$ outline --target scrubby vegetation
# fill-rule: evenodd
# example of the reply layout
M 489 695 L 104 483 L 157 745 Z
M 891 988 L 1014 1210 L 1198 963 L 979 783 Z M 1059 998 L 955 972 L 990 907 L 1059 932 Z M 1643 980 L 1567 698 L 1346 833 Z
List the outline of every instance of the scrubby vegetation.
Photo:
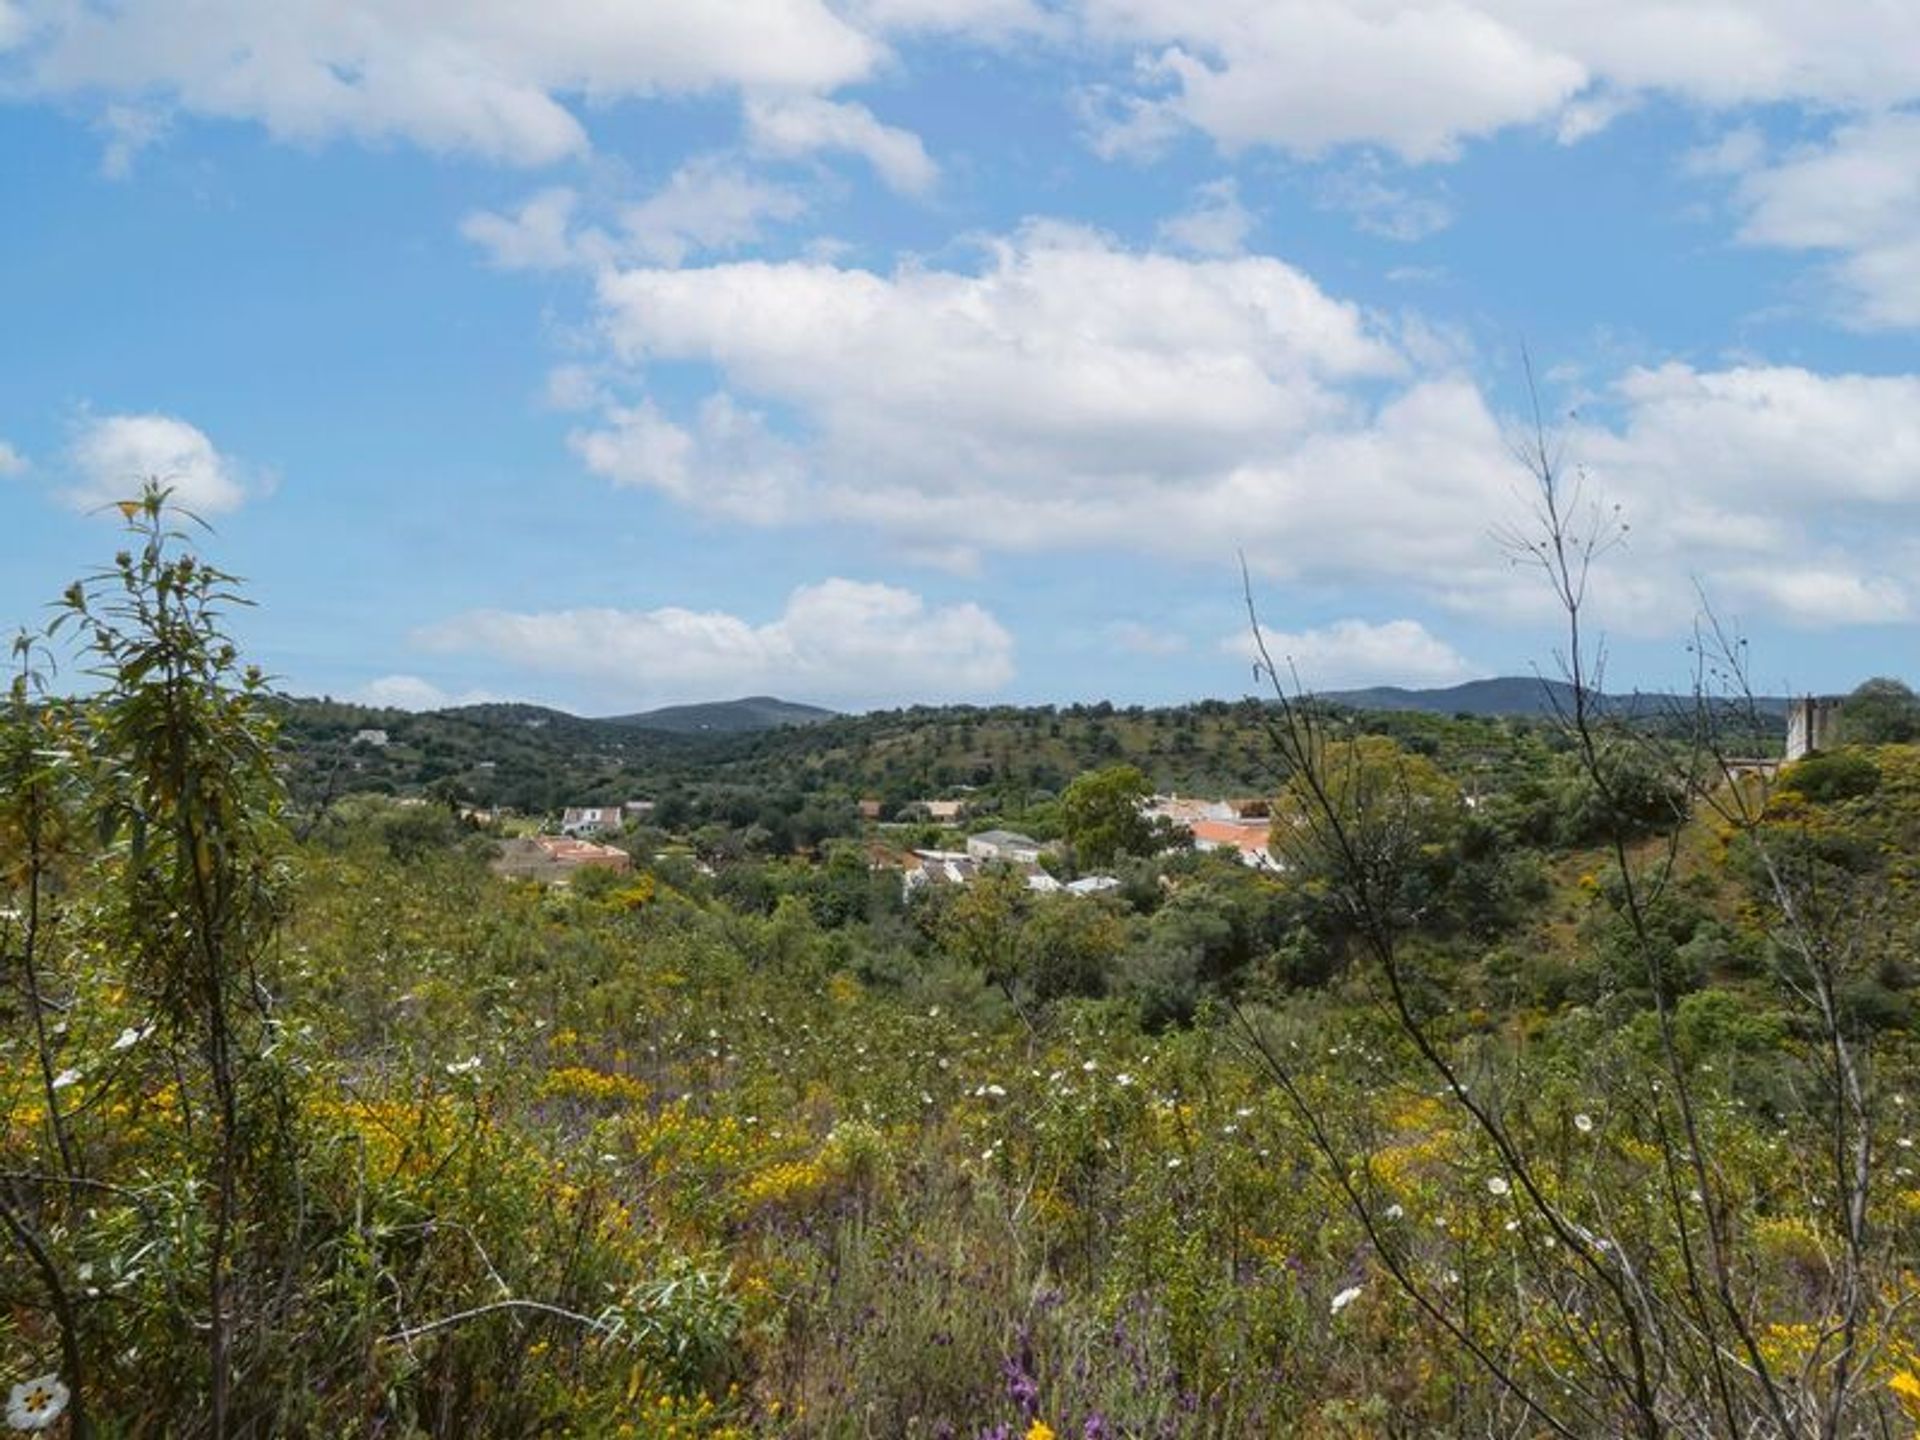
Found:
M 712 819 L 668 813 L 632 845 L 640 868 L 545 890 L 492 878 L 485 842 L 442 810 L 336 788 L 288 811 L 269 698 L 218 633 L 232 584 L 187 555 L 156 492 L 130 511 L 129 553 L 69 595 L 60 634 L 101 677 L 90 697 L 57 699 L 40 641 L 24 641 L 0 739 L 3 964 L 0 1359 L 10 1380 L 57 1375 L 69 1434 L 908 1436 L 1900 1435 L 1920 1422 L 1914 937 L 1920 916 L 1920 750 L 1897 742 L 1842 749 L 1767 780 L 1713 772 L 1694 750 L 1576 714 L 1565 727 L 1355 716 L 1287 701 L 1233 722 L 1290 864 L 1280 875 L 1151 843 L 1111 801 L 1141 788 L 1113 754 L 1048 777 L 1055 825 L 1123 878 L 1106 896 L 1037 895 L 1006 874 L 904 900 L 898 877 L 829 827 L 777 847 L 673 843 Z M 1001 817 L 1047 822 L 1046 800 L 994 794 Z

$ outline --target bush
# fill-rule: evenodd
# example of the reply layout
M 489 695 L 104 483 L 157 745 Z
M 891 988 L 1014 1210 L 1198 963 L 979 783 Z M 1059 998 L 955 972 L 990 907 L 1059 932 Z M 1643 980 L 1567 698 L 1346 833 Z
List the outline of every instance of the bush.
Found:
M 1781 779 L 1784 788 L 1817 803 L 1828 803 L 1870 795 L 1880 787 L 1881 772 L 1871 759 L 1856 751 L 1841 750 L 1811 754 L 1787 768 Z

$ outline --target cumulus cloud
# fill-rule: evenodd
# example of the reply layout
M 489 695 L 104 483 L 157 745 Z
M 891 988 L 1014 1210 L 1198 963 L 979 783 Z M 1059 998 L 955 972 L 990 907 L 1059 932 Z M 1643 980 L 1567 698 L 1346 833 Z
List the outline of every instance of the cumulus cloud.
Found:
M 28 461 L 15 447 L 4 440 L 0 440 L 0 479 L 24 474 L 28 467 Z
M 916 593 L 891 586 L 837 578 L 794 590 L 779 618 L 760 624 L 724 612 L 699 612 L 673 607 L 644 611 L 589 609 L 526 613 L 476 610 L 425 629 L 415 638 L 431 651 L 483 653 L 499 660 L 582 682 L 610 704 L 651 704 L 757 691 L 843 702 L 977 696 L 1003 687 L 1014 675 L 1012 637 L 988 612 L 972 602 L 932 608 Z
M 1831 565 L 1791 565 L 1779 568 L 1732 570 L 1719 577 L 1722 590 L 1735 602 L 1756 603 L 1794 625 L 1815 630 L 1846 625 L 1891 623 L 1911 618 L 1912 602 L 1908 586 L 1894 577 L 1863 575 L 1842 563 Z
M 1797 151 L 1772 163 L 1760 163 L 1751 147 L 1726 159 L 1745 171 L 1735 194 L 1744 216 L 1740 237 L 1750 244 L 1833 255 L 1828 271 L 1841 317 L 1864 328 L 1920 327 L 1920 113 L 1897 112 L 1839 126 L 1824 144 Z
M 725 382 L 693 416 L 670 415 L 649 400 L 611 406 L 573 441 L 591 467 L 619 483 L 655 489 L 691 505 L 764 524 L 817 518 L 861 521 L 923 551 L 1115 547 L 1230 563 L 1238 547 L 1274 573 L 1413 565 L 1418 572 L 1459 560 L 1482 544 L 1489 507 L 1511 488 L 1498 426 L 1472 385 L 1452 375 L 1428 376 L 1377 398 L 1370 392 L 1407 374 L 1409 362 L 1391 335 L 1284 263 L 1266 257 L 1196 260 L 1127 251 L 1084 231 L 1038 225 L 991 246 L 986 265 L 973 272 L 910 266 L 888 275 L 801 261 L 609 272 L 599 286 L 602 328 L 617 358 L 642 372 L 686 363 L 719 372 Z
M 407 0 L 126 0 L 111 6 L 79 5 L 63 0 L 25 0 L 8 8 L 27 86 L 44 94 L 145 98 L 199 115 L 257 122 L 279 137 L 309 142 L 342 138 L 403 140 L 433 151 L 457 151 L 514 164 L 544 164 L 587 148 L 585 130 L 567 102 L 725 90 L 826 91 L 867 75 L 885 50 L 881 42 L 841 18 L 825 0 L 734 0 L 724 5 L 618 4 L 572 0 L 529 6 L 518 0 L 464 0 L 461 4 L 423 5 Z
M 374 707 L 418 711 L 440 710 L 458 706 L 486 703 L 499 698 L 482 690 L 469 690 L 455 694 L 428 680 L 414 674 L 390 674 L 368 682 L 350 697 L 358 703 Z
M 1086 481 L 1117 482 L 1164 473 L 1213 470 L 1257 441 L 1295 436 L 1350 409 L 1338 382 L 1398 373 L 1402 358 L 1353 306 L 1334 301 L 1297 270 L 1265 257 L 1197 262 L 1123 251 L 1089 232 L 1042 225 L 995 244 L 979 272 L 909 266 L 889 275 L 813 262 L 743 263 L 685 270 L 635 269 L 603 275 L 599 288 L 602 330 L 615 353 L 631 364 L 692 362 L 721 369 L 737 390 L 801 409 L 825 446 L 862 472 L 874 488 L 947 486 L 954 474 L 975 471 L 1032 493 L 1030 482 L 1058 475 L 1062 495 Z
M 1527 482 L 1510 449 L 1511 428 L 1447 349 L 1331 297 L 1298 271 L 1271 257 L 1204 259 L 1128 250 L 1087 231 L 1040 224 L 992 243 L 977 269 L 905 266 L 889 274 L 803 261 L 604 271 L 597 294 L 611 387 L 571 443 L 594 472 L 736 521 L 764 525 L 850 521 L 886 534 L 898 553 L 970 566 L 981 553 L 1096 549 L 1231 566 L 1242 551 L 1260 574 L 1336 584 L 1387 585 L 1448 607 L 1503 619 L 1543 617 L 1547 597 L 1508 564 L 1489 532 L 1525 509 Z M 1903 605 L 1905 564 L 1888 546 L 1920 518 L 1920 376 L 1834 375 L 1764 364 L 1709 371 L 1675 363 L 1624 373 L 1565 434 L 1568 454 L 1634 525 L 1607 572 L 1608 623 L 1665 634 L 1690 622 L 1699 580 L 1761 613 L 1809 625 L 1847 623 Z M 619 395 L 686 367 L 715 380 L 705 399 L 686 407 Z M 1852 593 L 1830 583 L 1839 571 L 1860 579 Z
M 1799 367 L 1742 366 L 1715 372 L 1674 363 L 1629 371 L 1614 388 L 1627 416 L 1621 429 L 1575 432 L 1583 459 L 1611 485 L 1644 500 L 1662 491 L 1785 515 L 1847 504 L 1910 505 L 1920 503 L 1920 376 L 1827 375 Z
M 880 122 L 862 106 L 822 98 L 876 73 L 896 36 L 937 34 L 991 45 L 1052 44 L 1122 63 L 1123 80 L 1099 80 L 1097 142 L 1106 151 L 1150 146 L 1195 128 L 1230 150 L 1262 144 L 1313 157 L 1347 145 L 1376 146 L 1415 163 L 1450 158 L 1466 142 L 1514 125 L 1544 125 L 1569 142 L 1591 133 L 1648 94 L 1718 111 L 1784 101 L 1841 113 L 1872 113 L 1920 98 L 1912 57 L 1920 47 L 1920 11 L 1884 0 L 1520 0 L 968 0 L 731 0 L 725 4 L 627 4 L 566 0 L 535 7 L 511 0 L 425 5 L 406 0 L 123 0 L 111 6 L 63 0 L 0 0 L 0 40 L 29 92 L 133 106 L 162 124 L 168 110 L 253 122 L 294 141 L 395 140 L 517 164 L 544 164 L 587 149 L 581 103 L 719 91 L 745 94 L 761 106 L 750 127 L 781 154 L 840 149 L 864 155 L 893 186 L 925 190 L 937 172 L 916 137 Z
M 1399 619 L 1378 623 L 1344 618 L 1322 627 L 1294 631 L 1263 629 L 1266 648 L 1277 667 L 1291 667 L 1304 685 L 1317 690 L 1355 688 L 1381 683 L 1423 687 L 1451 685 L 1486 674 L 1417 620 Z M 1260 657 L 1253 635 L 1244 633 L 1223 639 L 1222 650 L 1252 662 Z
M 1190 125 L 1229 148 L 1267 144 L 1309 157 L 1352 144 L 1378 146 L 1414 163 L 1451 158 L 1463 142 L 1516 124 L 1550 124 L 1568 141 L 1593 132 L 1643 94 L 1663 94 L 1711 110 L 1780 101 L 1844 109 L 1880 107 L 1920 95 L 1911 58 L 1920 47 L 1920 10 L 1871 0 L 1841 0 L 1815 7 L 1793 0 L 1702 0 L 1679 7 L 1666 0 L 1464 0 L 1384 6 L 1369 0 L 1080 0 L 1088 31 L 1136 50 L 1144 80 L 1108 112 L 1108 127 L 1136 138 Z
M 218 451 L 205 433 L 184 420 L 160 414 L 129 414 L 89 418 L 78 428 L 66 456 L 75 480 L 65 497 L 78 508 L 90 509 L 136 495 L 145 481 L 152 478 L 172 488 L 176 503 L 197 514 L 210 515 L 236 510 L 248 497 L 249 489 L 236 462 Z
M 746 122 L 749 142 L 762 153 L 791 159 L 825 151 L 849 152 L 864 159 L 890 188 L 916 195 L 930 190 L 938 179 L 938 169 L 915 134 L 880 122 L 866 106 L 852 102 L 838 102 L 815 96 L 757 97 L 747 101 Z

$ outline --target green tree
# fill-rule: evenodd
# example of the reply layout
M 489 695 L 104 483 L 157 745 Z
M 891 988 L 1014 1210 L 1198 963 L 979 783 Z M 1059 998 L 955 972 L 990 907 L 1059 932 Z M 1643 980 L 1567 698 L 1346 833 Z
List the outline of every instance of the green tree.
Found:
M 1072 782 L 1061 797 L 1060 812 L 1063 831 L 1082 865 L 1104 866 L 1123 856 L 1150 854 L 1157 844 L 1156 828 L 1141 810 L 1141 803 L 1152 795 L 1150 783 L 1136 765 L 1122 764 L 1085 773 Z
M 73 629 L 103 688 L 87 708 L 86 723 L 98 760 L 96 807 L 99 833 L 124 843 L 125 960 L 128 984 L 162 1018 L 183 1068 L 182 1120 L 196 1137 L 210 1206 L 204 1312 L 195 1325 L 205 1337 L 208 1372 L 207 1432 L 221 1438 L 239 1425 L 233 1413 L 234 1344 L 260 1343 L 259 1292 L 277 1281 L 275 1207 L 270 1193 L 287 1154 L 279 1092 L 267 1052 L 272 1023 L 256 972 L 279 919 L 282 786 L 274 762 L 274 737 L 265 679 L 255 667 L 243 667 L 223 625 L 226 610 L 243 603 L 235 578 L 187 552 L 166 488 L 149 483 L 139 500 L 120 504 L 133 543 L 107 568 L 69 587 L 51 630 Z
M 1842 728 L 1845 738 L 1853 743 L 1868 744 L 1910 743 L 1920 738 L 1920 699 L 1908 685 L 1896 679 L 1877 677 L 1863 682 L 1845 700 L 1842 707 Z

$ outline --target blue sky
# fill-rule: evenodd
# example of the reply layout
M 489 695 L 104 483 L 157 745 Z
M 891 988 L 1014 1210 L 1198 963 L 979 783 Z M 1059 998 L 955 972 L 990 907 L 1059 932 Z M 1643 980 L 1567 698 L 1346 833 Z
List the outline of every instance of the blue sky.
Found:
M 1524 346 L 1567 460 L 1632 526 L 1594 583 L 1618 686 L 1683 681 L 1698 586 L 1750 639 L 1758 685 L 1825 690 L 1915 669 L 1920 483 L 1920 9 L 1861 0 L 1456 0 L 730 0 L 726 3 L 355 0 L 0 0 L 0 615 L 21 624 L 115 542 L 96 506 L 158 472 L 217 527 L 211 554 L 252 581 L 247 646 L 291 690 L 415 705 L 526 697 L 595 714 L 763 691 L 850 708 L 924 700 L 1164 701 L 1245 691 L 1242 552 L 1275 643 L 1314 685 L 1435 684 L 1550 665 L 1557 630 L 1543 590 L 1491 537 L 1526 514 L 1526 477 L 1509 452 L 1525 403 Z

